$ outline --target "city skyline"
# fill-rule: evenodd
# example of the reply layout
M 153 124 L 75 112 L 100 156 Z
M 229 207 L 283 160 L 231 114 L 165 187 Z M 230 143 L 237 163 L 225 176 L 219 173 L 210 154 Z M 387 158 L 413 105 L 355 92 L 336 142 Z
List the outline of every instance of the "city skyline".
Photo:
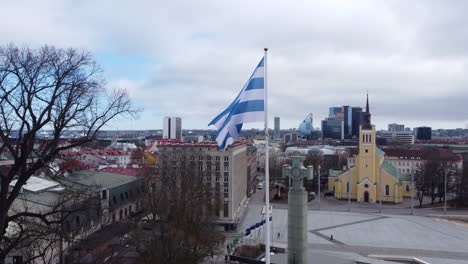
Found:
M 369 1 L 330 1 L 273 3 L 269 1 L 222 3 L 204 1 L 195 3 L 178 1 L 158 3 L 146 0 L 137 5 L 122 1 L 111 1 L 68 3 L 52 0 L 39 3 L 34 1 L 3 3 L 4 18 L 0 23 L 0 33 L 7 37 L 0 40 L 1 45 L 12 43 L 34 47 L 51 44 L 62 48 L 73 47 L 89 50 L 103 67 L 108 87 L 125 87 L 137 106 L 145 109 L 138 120 L 118 120 L 107 129 L 161 129 L 163 116 L 180 116 L 184 121 L 184 127 L 206 129 L 208 122 L 232 100 L 248 78 L 252 67 L 261 58 L 264 45 L 270 48 L 269 73 L 270 124 L 275 116 L 279 116 L 283 127 L 297 127 L 307 113 L 314 113 L 315 126 L 327 116 L 328 107 L 335 105 L 364 106 L 363 96 L 368 91 L 373 104 L 373 121 L 379 129 L 385 129 L 388 123 L 402 123 L 409 127 L 428 126 L 435 128 L 466 128 L 468 123 L 468 110 L 465 106 L 468 96 L 466 91 L 468 71 L 465 60 L 468 55 L 468 49 L 464 44 L 463 26 L 468 22 L 464 12 L 465 2 L 410 1 L 381 2 Z M 245 126 L 262 128 L 262 124 Z

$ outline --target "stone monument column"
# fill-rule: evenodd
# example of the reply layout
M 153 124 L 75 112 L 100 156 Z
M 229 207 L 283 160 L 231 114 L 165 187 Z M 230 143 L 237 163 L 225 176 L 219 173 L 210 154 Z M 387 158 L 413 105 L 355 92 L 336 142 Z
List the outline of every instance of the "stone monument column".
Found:
M 307 205 L 308 201 L 307 197 L 307 193 L 303 185 L 303 179 L 306 178 L 310 181 L 313 177 L 313 170 L 311 166 L 304 168 L 303 163 L 305 157 L 301 156 L 292 156 L 292 166 L 288 165 L 283 165 L 283 178 L 290 177 L 292 180 L 292 186 L 288 193 L 288 246 L 287 250 L 288 254 L 288 264 L 307 264 Z

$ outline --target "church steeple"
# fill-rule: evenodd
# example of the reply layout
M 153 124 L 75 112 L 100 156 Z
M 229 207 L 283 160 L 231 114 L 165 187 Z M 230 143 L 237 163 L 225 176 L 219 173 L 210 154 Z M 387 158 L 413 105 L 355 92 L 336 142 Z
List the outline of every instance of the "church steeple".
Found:
M 364 121 L 362 127 L 364 129 L 372 129 L 371 118 L 370 110 L 369 105 L 368 93 L 366 96 L 366 112 L 364 114 Z
M 368 94 L 366 94 L 366 113 L 369 113 L 369 105 Z

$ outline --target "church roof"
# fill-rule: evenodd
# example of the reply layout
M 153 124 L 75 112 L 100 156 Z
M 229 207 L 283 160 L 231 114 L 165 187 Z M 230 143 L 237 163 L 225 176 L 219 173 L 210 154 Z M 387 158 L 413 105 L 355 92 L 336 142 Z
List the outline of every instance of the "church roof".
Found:
M 402 174 L 397 170 L 395 166 L 394 166 L 390 163 L 388 161 L 384 160 L 381 166 L 382 170 L 386 171 L 388 173 L 392 176 L 398 179 L 400 182 L 404 180 L 408 180 L 408 175 L 406 174 Z M 410 175 L 409 176 L 410 178 Z
M 376 150 L 376 154 L 381 157 L 384 157 L 385 153 L 384 151 L 377 147 Z
M 332 177 L 336 177 L 341 175 L 346 171 L 342 170 L 337 170 L 329 169 L 329 175 L 327 176 Z
M 363 182 L 367 181 L 373 185 L 376 185 L 376 183 L 372 181 L 367 177 L 366 177 L 360 182 L 358 182 L 358 184 L 362 184 Z

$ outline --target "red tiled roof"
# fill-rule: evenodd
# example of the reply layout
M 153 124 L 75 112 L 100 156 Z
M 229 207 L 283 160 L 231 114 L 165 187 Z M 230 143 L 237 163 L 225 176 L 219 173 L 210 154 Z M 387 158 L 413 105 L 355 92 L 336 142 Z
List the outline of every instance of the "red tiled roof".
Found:
M 161 146 L 180 147 L 218 147 L 218 146 L 217 142 L 199 142 L 201 143 L 193 142 L 182 142 L 178 141 L 180 142 L 162 142 L 158 145 Z M 234 147 L 242 145 L 247 143 L 244 141 L 237 141 L 232 144 L 228 147 Z
M 72 156 L 90 154 L 90 155 L 109 156 L 115 156 L 128 155 L 130 154 L 126 151 L 115 149 L 109 149 L 107 150 L 88 150 L 72 152 L 62 152 L 61 155 L 66 156 Z

